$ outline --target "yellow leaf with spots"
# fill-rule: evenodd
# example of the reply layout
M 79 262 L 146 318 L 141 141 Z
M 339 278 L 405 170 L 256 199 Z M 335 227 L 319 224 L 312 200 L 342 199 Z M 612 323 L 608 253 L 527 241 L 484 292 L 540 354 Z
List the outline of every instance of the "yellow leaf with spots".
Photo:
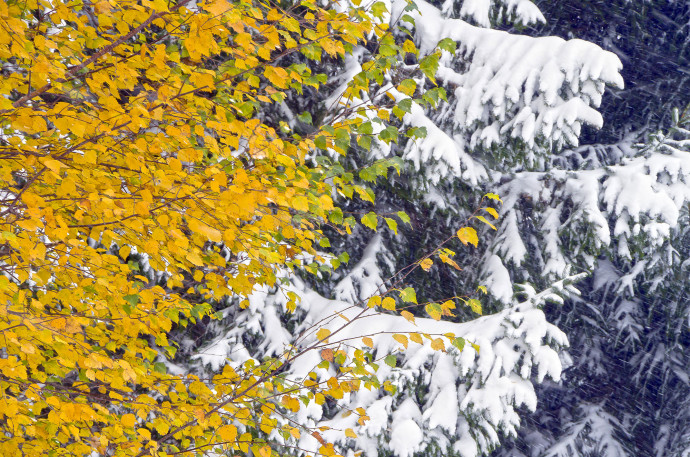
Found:
M 434 350 L 440 351 L 444 351 L 445 349 L 445 345 L 443 339 L 439 338 L 436 338 L 431 341 L 431 348 Z

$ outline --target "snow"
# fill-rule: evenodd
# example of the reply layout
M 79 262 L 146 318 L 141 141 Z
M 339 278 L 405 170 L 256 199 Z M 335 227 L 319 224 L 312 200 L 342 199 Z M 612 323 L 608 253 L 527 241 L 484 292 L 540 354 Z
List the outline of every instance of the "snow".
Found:
M 511 301 L 513 294 L 512 284 L 509 273 L 503 264 L 499 256 L 491 254 L 483 265 L 484 278 L 484 284 L 489 292 L 497 299 L 504 303 L 508 303 Z
M 525 371 L 522 366 L 537 367 L 541 377 L 548 375 L 557 379 L 561 369 L 557 351 L 547 341 L 567 344 L 567 340 L 556 327 L 548 323 L 538 306 L 549 293 L 532 294 L 526 302 L 511 302 L 505 310 L 465 323 L 455 323 L 418 318 L 412 323 L 397 315 L 384 314 L 343 301 L 327 299 L 314 291 L 296 277 L 290 277 L 290 285 L 277 294 L 267 289 L 258 290 L 244 314 L 244 322 L 213 342 L 195 357 L 216 371 L 224 363 L 236 364 L 247 357 L 242 350 L 237 352 L 239 330 L 247 331 L 245 325 L 250 325 L 266 339 L 260 345 L 265 354 L 276 353 L 280 341 L 306 346 L 314 342 L 313 332 L 318 328 L 340 329 L 331 345 L 346 348 L 349 353 L 362 346 L 360 336 L 371 335 L 377 357 L 399 350 L 400 346 L 389 334 L 416 332 L 434 335 L 452 333 L 478 345 L 479 353 L 468 345 L 461 353 L 452 347 L 445 352 L 433 351 L 427 339 L 422 346 L 411 342 L 407 350 L 399 355 L 398 367 L 394 368 L 381 364 L 376 376 L 392 381 L 399 391 L 393 396 L 373 390 L 364 390 L 346 395 L 339 403 L 351 409 L 362 406 L 372 419 L 362 427 L 351 417 L 324 419 L 322 410 L 312 402 L 308 409 L 299 413 L 295 419 L 306 425 L 331 427 L 335 430 L 352 426 L 358 435 L 357 444 L 373 456 L 383 446 L 396 456 L 409 457 L 415 452 L 420 452 L 433 442 L 451 446 L 459 439 L 468 441 L 463 431 L 463 417 L 473 417 L 481 427 L 483 438 L 476 438 L 475 446 L 483 449 L 498 444 L 497 429 L 512 434 L 520 423 L 516 408 L 523 405 L 533 410 L 536 399 L 529 369 Z M 291 336 L 281 330 L 275 313 L 283 307 L 283 293 L 292 290 L 301 296 L 299 307 L 305 315 Z M 292 364 L 286 374 L 298 380 L 315 368 L 321 359 L 317 351 L 311 351 Z M 407 395 L 405 386 L 421 378 L 428 387 L 428 393 L 420 404 Z M 382 247 L 377 234 L 369 245 L 362 259 L 353 270 L 373 267 L 370 261 Z M 319 445 L 313 438 L 304 437 L 299 444 L 315 451 Z M 346 441 L 341 433 L 324 433 L 324 437 L 344 445 Z M 319 376 L 325 380 L 335 373 L 329 369 L 316 369 Z M 368 278 L 378 278 L 380 274 L 370 268 Z M 236 326 L 238 316 L 228 316 Z M 378 289 L 361 284 L 366 291 Z M 263 308 L 252 309 L 259 301 Z
M 426 127 L 428 136 L 407 146 L 404 156 L 419 169 L 425 167 L 427 179 L 435 183 L 446 176 L 458 177 L 475 184 L 486 178 L 482 165 L 473 161 L 470 152 L 478 148 L 499 147 L 511 138 L 519 138 L 531 149 L 537 151 L 543 148 L 577 145 L 581 127 L 586 124 L 599 129 L 604 121 L 596 109 L 599 105 L 606 85 L 622 88 L 621 62 L 615 55 L 591 43 L 576 39 L 566 40 L 556 37 L 536 38 L 487 29 L 492 2 L 488 0 L 465 0 L 459 14 L 471 18 L 482 27 L 473 26 L 461 19 L 446 18 L 443 11 L 422 0 L 416 3 L 419 12 L 410 12 L 415 22 L 413 33 L 422 54 L 430 54 L 441 39 L 448 38 L 458 42 L 458 51 L 454 57 L 444 51 L 436 76 L 449 92 L 450 102 L 427 114 L 417 104 L 405 118 L 406 125 Z M 509 0 L 501 4 L 528 23 L 544 20 L 535 5 L 526 0 Z M 399 17 L 407 3 L 402 0 L 393 1 L 393 17 Z

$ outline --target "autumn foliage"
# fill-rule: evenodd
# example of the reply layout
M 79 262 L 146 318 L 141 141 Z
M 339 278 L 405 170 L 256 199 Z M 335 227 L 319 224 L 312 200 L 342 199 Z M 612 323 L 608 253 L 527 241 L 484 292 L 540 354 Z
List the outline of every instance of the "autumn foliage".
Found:
M 332 203 L 324 169 L 303 163 L 317 136 L 337 149 L 334 139 L 349 136 L 350 126 L 343 122 L 309 138 L 289 137 L 262 123 L 257 114 L 260 105 L 280 102 L 288 91 L 324 82 L 304 65 L 280 65 L 281 58 L 297 52 L 309 59 L 340 56 L 373 28 L 363 14 L 347 15 L 306 3 L 289 10 L 253 1 L 179 2 L 160 1 L 76 2 L 0 2 L 0 60 L 3 66 L 0 93 L 1 256 L 3 273 L 0 277 L 0 452 L 4 455 L 86 455 L 95 450 L 104 455 L 166 455 L 191 447 L 202 450 L 214 443 L 246 452 L 250 445 L 263 457 L 272 452 L 247 434 L 238 434 L 235 421 L 266 431 L 276 426 L 271 403 L 281 390 L 267 391 L 264 366 L 239 374 L 228 367 L 212 381 L 168 375 L 159 358 L 176 350 L 165 338 L 170 329 L 213 312 L 205 300 L 225 296 L 244 297 L 258 284 L 273 284 L 277 266 L 289 265 L 313 250 L 322 237 L 316 222 L 344 223 Z M 165 274 L 160 285 L 151 283 L 126 261 L 133 251 L 145 253 L 150 267 Z M 192 303 L 183 296 L 192 281 L 202 299 Z M 299 407 L 288 397 L 282 397 L 289 410 Z

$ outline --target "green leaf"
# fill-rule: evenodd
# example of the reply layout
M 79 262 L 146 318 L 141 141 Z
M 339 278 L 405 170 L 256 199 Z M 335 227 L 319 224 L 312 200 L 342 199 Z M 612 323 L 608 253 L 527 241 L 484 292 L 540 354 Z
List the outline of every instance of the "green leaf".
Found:
M 438 63 L 440 55 L 436 53 L 435 54 L 431 54 L 425 57 L 420 61 L 419 66 L 420 69 L 431 81 L 435 81 L 435 77 L 438 67 Z
M 396 214 L 400 220 L 404 223 L 411 225 L 411 220 L 409 216 L 404 212 L 402 211 L 398 211 Z
M 402 100 L 397 103 L 397 107 L 404 112 L 409 113 L 411 112 L 412 99 L 411 98 L 407 98 Z
M 412 11 L 419 11 L 418 7 L 414 1 L 412 0 L 408 0 L 405 8 L 404 9 L 405 12 Z
M 300 120 L 302 122 L 307 124 L 312 125 L 312 117 L 310 113 L 305 111 L 299 115 L 298 116 L 298 120 Z
M 389 218 L 385 218 L 386 224 L 388 225 L 389 229 L 393 231 L 396 235 L 398 234 L 398 230 L 397 221 L 396 221 L 393 219 Z
M 459 337 L 458 337 L 454 339 L 453 338 L 452 345 L 455 347 L 460 351 L 462 351 L 464 347 L 465 343 L 465 341 L 463 338 Z
M 417 300 L 416 293 L 415 289 L 411 287 L 408 287 L 400 291 L 400 296 L 402 300 L 406 302 L 417 303 Z
M 380 139 L 388 144 L 391 142 L 397 142 L 398 137 L 399 135 L 399 131 L 396 127 L 392 126 L 388 126 L 378 134 L 379 138 Z
M 452 54 L 455 54 L 457 46 L 455 41 L 449 38 L 445 38 L 438 43 L 438 47 L 443 50 L 447 51 Z
M 341 208 L 337 207 L 330 211 L 330 212 L 328 217 L 330 221 L 334 223 L 335 224 L 342 224 L 343 222 L 343 213 Z
M 474 217 L 481 221 L 490 226 L 493 230 L 497 230 L 495 226 L 489 222 L 486 218 L 480 215 Z
M 361 221 L 363 225 L 371 229 L 372 230 L 376 231 L 377 227 L 378 221 L 377 215 L 373 212 L 369 212 L 361 218 Z
M 366 134 L 370 135 L 373 134 L 373 126 L 371 122 L 365 122 L 360 125 L 357 129 L 359 133 Z
M 443 311 L 441 307 L 438 303 L 430 303 L 425 306 L 425 310 L 429 316 L 433 318 L 435 320 L 440 320 L 442 316 Z
M 139 303 L 140 299 L 139 295 L 133 294 L 129 294 L 131 295 L 126 295 L 122 298 L 126 301 L 133 307 L 134 307 Z
M 362 169 L 359 173 L 359 177 L 363 180 L 369 182 L 375 182 L 376 180 L 376 172 L 369 167 L 367 167 Z
M 361 135 L 357 141 L 358 145 L 365 150 L 369 150 L 371 147 L 372 142 L 372 138 L 373 137 L 365 135 Z
M 372 5 L 371 10 L 373 16 L 380 19 L 384 17 L 382 16 L 389 11 L 388 10 L 384 2 L 377 2 Z
M 315 146 L 320 149 L 326 149 L 327 147 L 327 141 L 325 136 L 322 135 L 315 137 L 314 142 Z
M 371 189 L 360 186 L 355 186 L 355 189 L 362 200 L 368 201 L 372 203 L 374 203 L 375 195 L 373 191 Z
M 415 26 L 415 22 L 414 18 L 410 15 L 408 14 L 404 14 L 401 19 L 402 22 L 406 22 L 412 25 L 413 26 Z
M 398 85 L 397 89 L 401 92 L 406 95 L 411 96 L 415 93 L 417 85 L 415 81 L 411 79 L 405 79 Z
M 393 368 L 395 368 L 397 363 L 397 358 L 395 355 L 391 354 L 389 354 L 389 355 L 385 357 L 384 362 L 388 365 Z
M 394 106 L 391 111 L 392 114 L 397 117 L 397 118 L 402 120 L 404 116 L 406 113 L 398 108 L 398 106 Z
M 343 263 L 348 263 L 349 261 L 349 255 L 347 252 L 343 252 L 338 256 L 338 260 L 339 260 Z
M 467 303 L 469 305 L 473 312 L 480 315 L 482 314 L 482 307 L 480 301 L 477 299 L 469 299 Z
M 410 127 L 406 132 L 406 136 L 410 138 L 414 138 L 419 139 L 425 138 L 427 135 L 427 131 L 426 127 Z

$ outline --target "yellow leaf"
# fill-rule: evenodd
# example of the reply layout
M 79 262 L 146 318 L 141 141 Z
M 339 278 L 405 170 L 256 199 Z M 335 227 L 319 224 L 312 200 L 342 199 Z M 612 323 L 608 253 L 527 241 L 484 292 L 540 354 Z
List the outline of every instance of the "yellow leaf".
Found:
M 233 425 L 224 425 L 217 430 L 218 436 L 225 442 L 232 442 L 236 439 L 237 435 L 237 428 Z
M 191 252 L 187 254 L 186 258 L 193 264 L 197 266 L 202 266 L 203 262 L 200 256 L 195 252 Z
M 204 224 L 199 224 L 197 228 L 198 231 L 205 236 L 211 241 L 216 243 L 222 241 L 222 233 L 218 230 L 210 227 Z
M 309 209 L 308 199 L 306 197 L 302 196 L 298 196 L 293 199 L 292 202 L 293 207 L 298 210 L 301 211 L 307 212 Z
M 471 227 L 464 227 L 457 231 L 457 236 L 463 244 L 467 245 L 468 244 L 473 244 L 476 248 L 478 245 L 478 237 L 475 229 Z
M 70 196 L 75 196 L 76 192 L 76 186 L 74 180 L 70 178 L 67 178 L 62 180 L 62 182 L 60 186 L 60 190 L 63 195 Z
M 373 341 L 370 337 L 363 337 L 362 340 L 363 343 L 367 346 L 371 348 L 374 348 Z
M 426 271 L 429 271 L 433 264 L 433 262 L 431 259 L 427 258 L 423 260 L 420 263 L 421 268 Z
M 408 339 L 405 335 L 399 334 L 393 334 L 393 338 L 401 344 L 406 348 L 408 347 Z
M 393 311 L 396 309 L 396 305 L 395 300 L 391 297 L 384 297 L 381 304 L 384 309 Z
M 371 297 L 368 301 L 367 305 L 369 308 L 373 308 L 381 304 L 382 300 L 380 296 L 376 295 L 376 296 Z
M 202 7 L 209 12 L 216 16 L 219 16 L 231 9 L 231 6 L 229 2 L 225 0 L 214 0 L 214 1 L 207 3 Z
M 477 219 L 490 226 L 493 230 L 497 230 L 497 228 L 487 220 L 484 216 L 478 215 L 477 216 L 473 216 Z
M 318 391 L 315 395 L 315 403 L 318 405 L 323 405 L 325 402 L 325 398 L 323 394 L 319 392 Z
M 489 207 L 483 208 L 496 219 L 500 218 L 499 217 L 499 215 L 495 208 Z
M 172 157 L 167 159 L 168 164 L 172 170 L 178 172 L 182 170 L 182 166 L 181 161 L 176 158 Z
M 132 414 L 126 414 L 122 416 L 121 421 L 122 425 L 126 427 L 133 427 L 136 423 L 136 417 Z
M 410 333 L 409 336 L 410 340 L 418 344 L 423 344 L 423 341 L 421 335 L 417 333 Z
M 498 201 L 501 203 L 503 203 L 499 196 L 497 194 L 493 193 L 488 193 L 483 196 L 485 197 L 494 200 Z
M 357 436 L 353 430 L 352 428 L 347 428 L 345 431 L 345 436 L 351 438 L 356 439 L 357 437 Z
M 149 205 L 148 203 L 144 201 L 140 201 L 135 204 L 135 213 L 138 215 L 142 215 L 144 216 L 149 215 Z
M 129 256 L 131 251 L 131 247 L 126 245 L 120 248 L 118 253 L 120 257 L 124 260 L 125 259 Z
M 57 160 L 51 159 L 45 159 L 43 162 L 44 165 L 52 171 L 56 173 L 59 173 L 61 168 L 65 166 L 64 164 Z
M 264 71 L 264 75 L 271 83 L 280 88 L 286 88 L 289 80 L 287 71 L 283 68 L 279 67 L 267 66 Z
M 433 350 L 444 351 L 445 349 L 445 345 L 442 339 L 440 338 L 436 338 L 431 341 L 431 347 Z
M 416 322 L 415 321 L 415 318 L 413 314 L 408 311 L 403 310 L 402 312 L 401 310 L 401 315 L 407 320 L 412 323 Z
M 169 425 L 166 422 L 160 421 L 156 423 L 155 428 L 157 433 L 162 436 L 168 433 L 169 429 Z
M 442 316 L 442 311 L 443 313 L 441 306 L 435 303 L 430 303 L 425 306 L 425 308 L 426 312 L 435 320 L 440 320 Z
M 461 271 L 462 270 L 456 262 L 449 256 L 445 254 L 440 254 L 439 257 L 441 260 L 443 262 L 450 265 L 457 270 Z
M 253 442 L 255 440 L 254 439 L 250 433 L 243 433 L 240 437 L 238 441 L 239 447 L 242 452 L 247 453 L 249 450 L 249 444 Z
M 321 328 L 316 332 L 316 336 L 318 340 L 322 341 L 327 342 L 328 337 L 332 334 L 330 330 L 325 328 Z
M 472 311 L 480 315 L 482 314 L 482 308 L 481 303 L 479 300 L 475 299 L 469 299 L 467 303 L 470 307 Z
M 259 449 L 259 453 L 260 457 L 270 457 L 272 453 L 271 449 L 268 445 L 260 447 Z

